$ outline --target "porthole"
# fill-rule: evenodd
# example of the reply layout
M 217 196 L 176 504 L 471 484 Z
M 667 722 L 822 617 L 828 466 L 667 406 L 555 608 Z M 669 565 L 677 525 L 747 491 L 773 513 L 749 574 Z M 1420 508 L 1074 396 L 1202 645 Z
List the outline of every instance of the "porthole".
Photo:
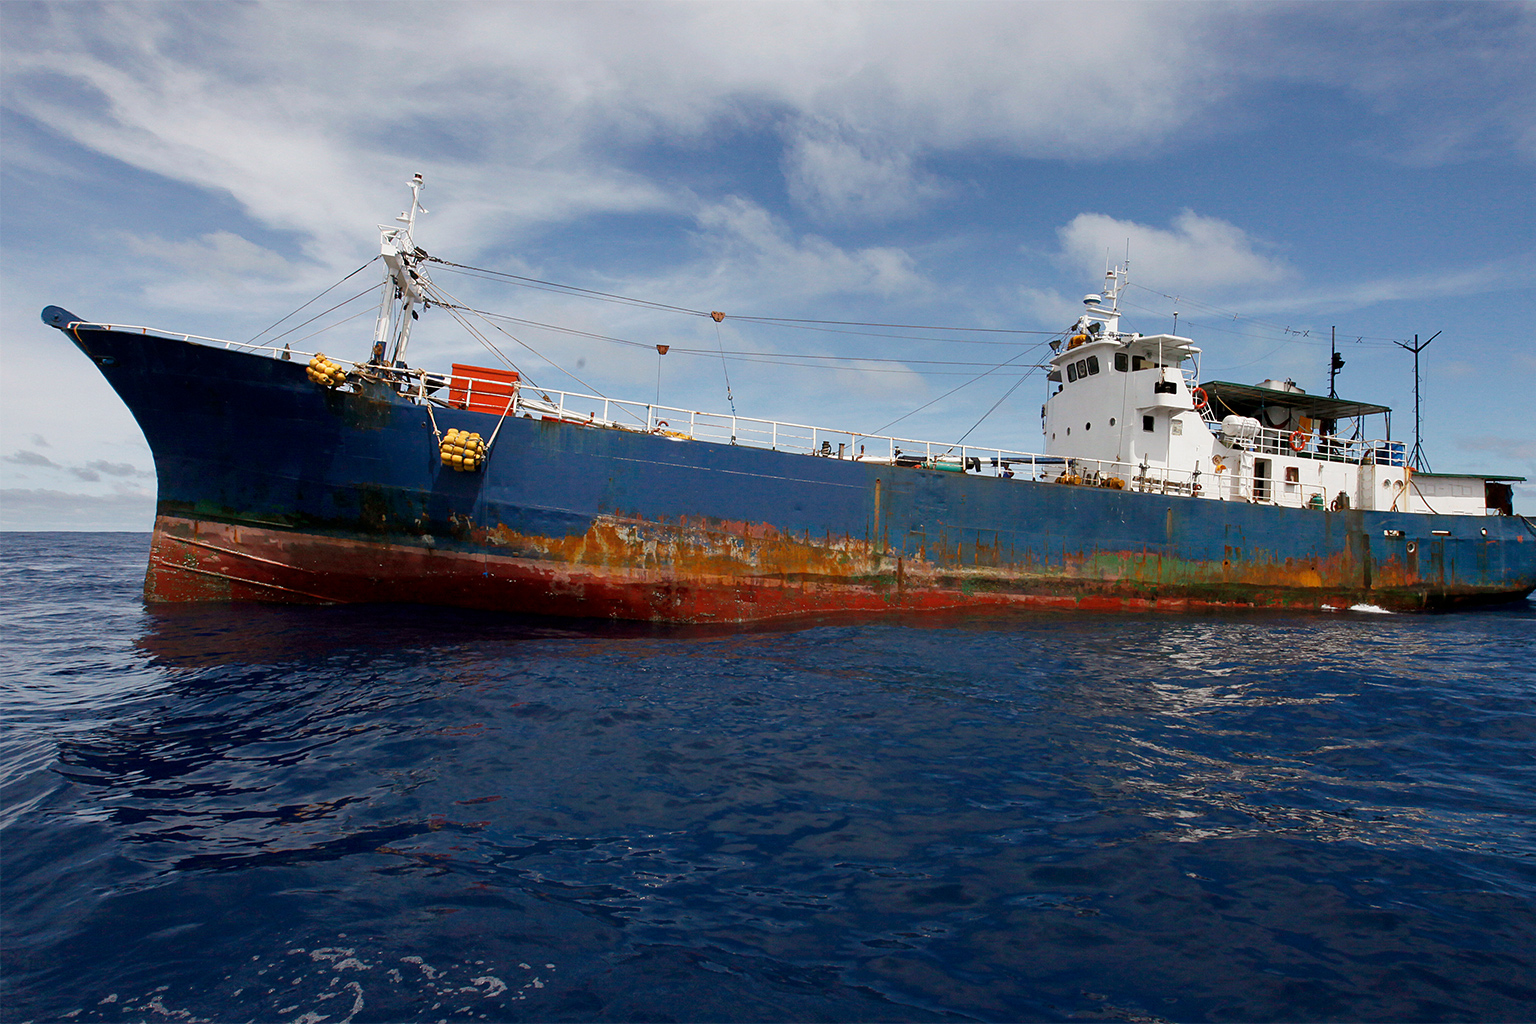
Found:
M 1406 546 L 1407 553 L 1411 554 L 1415 553 L 1417 548 L 1416 543 L 1409 541 Z
M 1091 430 L 1091 422 L 1085 424 L 1085 431 L 1087 431 Z
M 1116 419 L 1112 416 L 1109 421 L 1109 425 L 1112 427 L 1116 425 Z

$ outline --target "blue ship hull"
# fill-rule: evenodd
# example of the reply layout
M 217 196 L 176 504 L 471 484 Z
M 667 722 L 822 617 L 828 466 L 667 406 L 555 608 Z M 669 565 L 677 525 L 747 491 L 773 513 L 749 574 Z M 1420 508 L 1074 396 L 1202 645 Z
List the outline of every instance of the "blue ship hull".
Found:
M 999 478 L 816 457 L 569 423 L 507 418 L 481 472 L 457 473 L 442 465 L 427 409 L 378 384 L 334 391 L 307 381 L 303 364 L 140 333 L 79 326 L 65 330 L 127 403 L 154 453 L 159 486 L 156 528 L 145 593 L 150 600 L 413 601 L 527 612 L 685 622 L 738 622 L 842 612 L 904 612 L 993 607 L 1179 608 L 1208 606 L 1437 608 L 1520 599 L 1536 588 L 1536 532 L 1525 518 L 1312 510 Z M 466 410 L 437 409 L 434 424 L 491 435 L 499 417 Z M 74 317 L 52 306 L 43 317 L 63 330 Z

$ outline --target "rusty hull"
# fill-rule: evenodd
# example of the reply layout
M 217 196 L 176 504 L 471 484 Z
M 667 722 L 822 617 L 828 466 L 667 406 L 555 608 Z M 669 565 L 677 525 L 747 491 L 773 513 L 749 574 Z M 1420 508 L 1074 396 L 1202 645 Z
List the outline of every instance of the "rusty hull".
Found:
M 1178 611 L 1218 607 L 1337 609 L 1363 603 L 1403 610 L 1422 610 L 1490 600 L 1485 592 L 1454 593 L 1413 580 L 1400 559 L 1380 564 L 1371 587 L 1360 586 L 1363 568 L 1345 550 L 1326 560 L 1283 564 L 1227 558 L 1215 566 L 1141 552 L 1100 552 L 1067 558 L 1057 565 L 940 565 L 925 556 L 881 555 L 870 541 L 798 542 L 763 524 L 684 522 L 669 525 L 602 518 L 577 538 L 528 537 L 500 527 L 485 532 L 481 550 L 439 546 L 425 537 L 413 544 L 327 536 L 158 516 L 144 593 L 149 601 L 257 601 L 297 603 L 412 602 L 526 613 L 684 623 L 737 623 L 832 615 L 1027 608 Z

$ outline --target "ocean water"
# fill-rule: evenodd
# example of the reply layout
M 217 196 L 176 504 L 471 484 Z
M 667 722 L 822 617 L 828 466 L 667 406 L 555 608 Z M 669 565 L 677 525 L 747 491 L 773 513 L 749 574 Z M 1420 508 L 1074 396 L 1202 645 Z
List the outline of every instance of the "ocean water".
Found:
M 977 621 L 812 623 L 790 628 L 705 631 L 528 619 L 419 608 L 144 607 L 140 594 L 147 535 L 10 534 L 0 537 L 3 721 L 0 887 L 4 1021 L 687 1021 L 1170 1020 L 1518 1021 L 1536 1019 L 1536 604 L 1455 615 L 1035 615 Z

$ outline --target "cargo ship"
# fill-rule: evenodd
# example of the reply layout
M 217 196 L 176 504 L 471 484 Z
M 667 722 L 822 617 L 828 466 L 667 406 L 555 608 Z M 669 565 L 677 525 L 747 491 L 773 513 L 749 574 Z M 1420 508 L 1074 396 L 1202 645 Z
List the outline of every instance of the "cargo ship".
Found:
M 41 314 L 96 364 L 140 425 L 154 456 L 159 492 L 144 595 L 148 601 L 414 602 L 513 612 L 681 623 L 740 623 L 834 614 L 948 613 L 1046 607 L 1106 610 L 1233 607 L 1428 610 L 1520 600 L 1536 589 L 1536 527 L 1511 509 L 1511 477 L 1414 473 L 1385 406 L 1308 394 L 1286 380 L 1244 384 L 1200 379 L 1201 350 L 1186 336 L 1122 332 L 1118 300 L 1126 274 L 1112 267 L 1076 322 L 1051 343 L 1042 442 L 1033 450 L 915 440 L 534 387 L 513 369 L 455 364 L 444 374 L 407 364 L 411 325 L 426 308 L 455 306 L 431 281 L 432 258 L 413 241 L 422 180 L 416 176 L 410 210 L 380 232 L 384 278 L 372 346 L 360 361 L 89 320 L 52 305 Z

